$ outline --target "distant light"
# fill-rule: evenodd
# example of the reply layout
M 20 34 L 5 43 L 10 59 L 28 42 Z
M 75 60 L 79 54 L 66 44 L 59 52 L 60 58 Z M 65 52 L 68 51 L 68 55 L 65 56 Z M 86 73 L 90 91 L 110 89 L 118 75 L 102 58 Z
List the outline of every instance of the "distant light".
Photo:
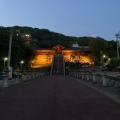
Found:
M 108 62 L 109 61 L 112 59 L 108 58 Z
M 25 62 L 23 61 L 19 62 L 22 64 Z
M 103 55 L 103 58 L 107 57 L 105 56 L 107 55 Z
M 6 56 L 4 59 L 5 61 L 9 59 L 7 58 Z
M 34 63 L 34 61 L 31 62 Z
M 28 37 L 31 35 L 27 34 L 24 36 Z

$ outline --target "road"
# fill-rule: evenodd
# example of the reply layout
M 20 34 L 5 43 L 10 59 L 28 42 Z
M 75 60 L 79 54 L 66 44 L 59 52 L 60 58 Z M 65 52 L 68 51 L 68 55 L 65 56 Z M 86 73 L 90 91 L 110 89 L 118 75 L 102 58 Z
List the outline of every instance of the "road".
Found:
M 120 120 L 120 104 L 119 104 L 103 94 L 95 90 L 76 81 L 72 78 L 69 76 L 59 76 L 55 75 L 57 76 L 47 76 L 43 77 L 16 85 L 11 86 L 8 88 L 4 88 L 0 90 L 0 120 Z

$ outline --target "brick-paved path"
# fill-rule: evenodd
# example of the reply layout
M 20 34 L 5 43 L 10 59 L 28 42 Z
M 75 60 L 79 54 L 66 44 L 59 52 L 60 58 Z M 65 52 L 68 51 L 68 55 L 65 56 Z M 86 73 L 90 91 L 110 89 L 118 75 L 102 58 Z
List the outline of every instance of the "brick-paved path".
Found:
M 79 83 L 72 78 L 68 76 L 46 76 L 39 79 L 29 81 L 25 83 L 21 83 L 20 85 L 14 85 L 9 88 L 1 89 L 0 92 L 0 120 L 120 120 L 120 104 L 119 104 L 115 102 L 111 99 L 97 91 L 80 83 Z

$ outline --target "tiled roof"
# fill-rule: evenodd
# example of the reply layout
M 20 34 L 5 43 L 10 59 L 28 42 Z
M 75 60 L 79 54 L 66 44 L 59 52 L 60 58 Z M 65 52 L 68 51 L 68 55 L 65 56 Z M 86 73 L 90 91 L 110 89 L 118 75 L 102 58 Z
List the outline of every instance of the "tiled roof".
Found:
M 52 48 L 37 48 L 39 49 L 35 49 L 38 50 L 55 50 Z
M 70 48 L 66 48 L 63 50 L 78 50 L 87 51 L 91 51 L 92 49 L 90 48 L 86 48 L 82 47 L 84 48 L 80 47 L 74 47 Z
M 84 46 L 80 47 L 77 47 L 65 48 L 62 50 L 78 50 L 87 51 L 91 51 L 92 49 L 88 47 Z M 39 49 L 35 49 L 38 50 L 55 50 L 52 48 L 37 48 Z

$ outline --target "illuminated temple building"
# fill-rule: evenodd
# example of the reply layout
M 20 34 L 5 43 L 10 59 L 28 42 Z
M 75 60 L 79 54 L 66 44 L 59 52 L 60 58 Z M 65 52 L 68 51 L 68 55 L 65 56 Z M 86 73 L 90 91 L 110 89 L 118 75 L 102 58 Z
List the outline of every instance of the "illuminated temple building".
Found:
M 30 61 L 30 67 L 33 68 L 39 68 L 43 67 L 50 66 L 53 64 L 53 60 L 56 55 L 60 55 L 63 56 L 65 62 L 75 62 L 73 63 L 79 62 L 83 64 L 84 63 L 90 63 L 91 65 L 90 57 L 89 59 L 89 55 L 91 52 L 91 48 L 90 48 L 87 46 L 82 46 L 78 47 L 80 46 L 76 43 L 77 44 L 73 44 L 71 48 L 66 48 L 60 45 L 55 46 L 52 48 L 42 48 L 35 50 L 35 54 L 34 58 Z

